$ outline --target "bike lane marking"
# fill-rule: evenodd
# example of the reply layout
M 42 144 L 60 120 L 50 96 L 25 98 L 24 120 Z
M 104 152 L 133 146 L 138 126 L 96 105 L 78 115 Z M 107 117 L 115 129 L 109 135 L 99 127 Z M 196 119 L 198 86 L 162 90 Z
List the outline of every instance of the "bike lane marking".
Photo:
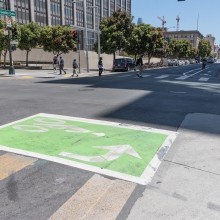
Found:
M 40 113 L 36 115 L 4 125 L 0 127 L 0 150 L 2 150 L 47 160 L 94 172 L 145 185 L 150 182 L 153 176 L 160 164 L 162 160 L 178 133 L 169 131 L 139 126 L 123 124 L 112 122 L 64 116 Z

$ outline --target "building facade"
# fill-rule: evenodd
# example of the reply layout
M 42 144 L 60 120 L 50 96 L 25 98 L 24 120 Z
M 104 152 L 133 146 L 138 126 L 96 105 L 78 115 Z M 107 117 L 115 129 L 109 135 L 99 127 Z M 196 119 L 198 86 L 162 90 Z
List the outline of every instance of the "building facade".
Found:
M 211 51 L 212 54 L 216 52 L 215 47 L 215 37 L 210 34 L 209 35 L 205 35 L 207 36 L 203 38 L 208 41 L 209 41 L 210 44 L 212 49 L 212 53 Z
M 186 40 L 191 44 L 193 48 L 198 48 L 198 47 L 200 40 L 204 38 L 202 34 L 198 31 L 197 30 L 194 30 L 190 31 L 165 31 L 164 34 L 164 38 L 169 40 L 170 41 L 175 39 L 176 40 Z
M 42 26 L 59 25 L 66 25 L 73 26 L 75 29 L 80 30 L 79 32 L 83 42 L 85 41 L 85 27 L 87 30 L 88 49 L 92 50 L 94 44 L 97 40 L 97 36 L 98 24 L 102 17 L 108 17 L 112 15 L 114 11 L 121 9 L 121 10 L 126 11 L 131 15 L 131 0 L 74 0 L 74 4 L 72 0 L 5 0 L 4 8 L 11 10 L 16 12 L 16 21 L 21 24 L 26 24 L 30 22 L 35 22 Z M 82 42 L 82 48 L 84 45 Z M 82 2 L 85 1 L 85 4 Z

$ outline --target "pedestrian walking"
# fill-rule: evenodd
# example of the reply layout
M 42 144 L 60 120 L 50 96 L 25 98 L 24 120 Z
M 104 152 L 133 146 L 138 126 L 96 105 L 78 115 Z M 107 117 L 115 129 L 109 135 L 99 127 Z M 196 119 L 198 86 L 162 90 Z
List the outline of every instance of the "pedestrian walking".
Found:
M 99 76 L 100 77 L 101 76 L 103 72 L 103 67 L 104 69 L 103 64 L 102 57 L 100 57 L 98 62 Z
M 60 74 L 59 72 L 60 76 L 62 74 L 62 70 L 66 75 L 66 71 L 64 69 L 64 60 L 60 55 L 59 64 L 59 68 Z
M 202 70 L 206 68 L 207 61 L 206 58 L 203 58 L 202 61 Z
M 139 78 L 143 78 L 143 74 L 142 76 L 143 70 L 143 55 L 142 55 L 137 59 L 136 64 L 136 66 L 139 71 L 138 71 L 137 75 Z
M 57 73 L 58 57 L 55 55 L 53 58 L 53 69 L 54 73 Z
M 72 63 L 73 71 L 73 72 L 72 76 L 76 75 L 78 77 L 79 70 L 78 72 L 78 70 L 79 66 L 75 58 Z

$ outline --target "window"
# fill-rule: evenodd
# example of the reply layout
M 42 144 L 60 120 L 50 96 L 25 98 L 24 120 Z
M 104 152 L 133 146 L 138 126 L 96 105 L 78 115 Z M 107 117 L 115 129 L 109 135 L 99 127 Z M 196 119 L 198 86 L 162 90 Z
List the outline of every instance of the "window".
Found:
M 110 14 L 112 15 L 115 10 L 115 0 L 109 0 L 111 1 L 110 4 Z
M 64 3 L 64 8 L 65 20 L 65 24 L 68 25 L 73 25 L 74 21 L 73 11 L 73 7 L 74 3 L 73 5 L 72 0 L 65 0 Z
M 51 24 L 54 25 L 61 25 L 61 1 L 59 0 L 51 0 Z
M 25 0 L 21 1 L 19 0 L 15 0 L 15 10 L 17 14 L 17 17 L 16 18 L 19 23 L 25 24 L 30 22 L 30 5 L 29 0 Z
M 116 0 L 116 10 L 122 9 L 121 8 L 121 0 Z
M 127 0 L 127 10 L 128 14 L 131 14 L 131 0 Z
M 80 27 L 84 27 L 84 13 L 83 6 L 83 2 L 80 2 L 75 4 L 76 10 L 76 25 Z
M 126 9 L 126 1 L 128 0 L 122 0 L 122 4 L 121 8 L 124 12 Z
M 34 0 L 34 8 L 35 18 L 35 22 L 42 26 L 46 26 L 47 24 L 47 7 L 46 0 Z
M 109 1 L 107 0 L 103 0 L 103 17 L 108 17 L 109 15 Z

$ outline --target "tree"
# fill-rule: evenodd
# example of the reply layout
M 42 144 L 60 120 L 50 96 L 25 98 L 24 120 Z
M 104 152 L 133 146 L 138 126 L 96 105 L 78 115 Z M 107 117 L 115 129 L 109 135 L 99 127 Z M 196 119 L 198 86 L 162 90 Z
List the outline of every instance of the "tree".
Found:
M 135 60 L 137 56 L 138 55 L 145 54 L 145 53 L 147 49 L 146 42 L 147 44 L 147 36 L 149 35 L 151 28 L 152 27 L 148 24 L 139 24 L 141 25 L 134 26 L 133 30 L 131 34 L 128 39 L 128 41 L 126 45 L 125 49 L 128 53 L 129 54 L 135 55 Z
M 103 52 L 108 53 L 108 54 L 113 53 L 115 59 L 115 53 L 118 49 L 119 52 L 125 48 L 127 44 L 129 38 L 132 32 L 134 25 L 133 23 L 132 25 L 132 19 L 125 11 L 117 10 L 119 11 L 115 11 L 111 17 L 103 18 L 100 23 L 100 32 L 101 30 L 100 41 L 101 47 Z
M 195 59 L 198 55 L 198 49 L 196 48 L 192 48 L 190 54 L 190 58 L 194 58 Z
M 179 58 L 184 58 L 189 57 L 192 47 L 190 43 L 186 40 L 172 40 L 170 44 L 170 53 L 171 53 L 170 55 L 176 58 L 181 59 Z
M 202 40 L 199 42 L 198 49 L 198 55 L 203 58 L 210 56 L 212 49 L 209 41 L 207 40 Z
M 36 23 L 31 22 L 31 23 L 23 25 L 21 25 L 19 29 L 20 29 L 20 35 L 18 47 L 19 48 L 26 51 L 26 66 L 28 66 L 28 56 L 30 52 L 33 48 L 37 47 L 38 43 L 39 43 L 39 39 L 40 29 L 39 25 Z M 18 27 L 17 28 L 18 30 Z
M 150 30 L 149 35 L 147 35 L 147 39 L 146 46 L 147 47 L 146 51 L 148 58 L 148 64 L 150 64 L 150 61 L 152 57 L 158 54 L 158 52 L 163 50 L 164 43 L 164 39 L 162 31 L 160 28 L 156 28 L 152 27 Z
M 53 52 L 54 55 L 60 55 L 63 53 L 67 53 L 72 50 L 73 52 L 77 47 L 77 40 L 73 35 L 73 31 L 71 27 L 65 26 L 46 26 L 41 29 L 40 36 L 40 45 L 42 45 L 44 50 L 44 51 Z

